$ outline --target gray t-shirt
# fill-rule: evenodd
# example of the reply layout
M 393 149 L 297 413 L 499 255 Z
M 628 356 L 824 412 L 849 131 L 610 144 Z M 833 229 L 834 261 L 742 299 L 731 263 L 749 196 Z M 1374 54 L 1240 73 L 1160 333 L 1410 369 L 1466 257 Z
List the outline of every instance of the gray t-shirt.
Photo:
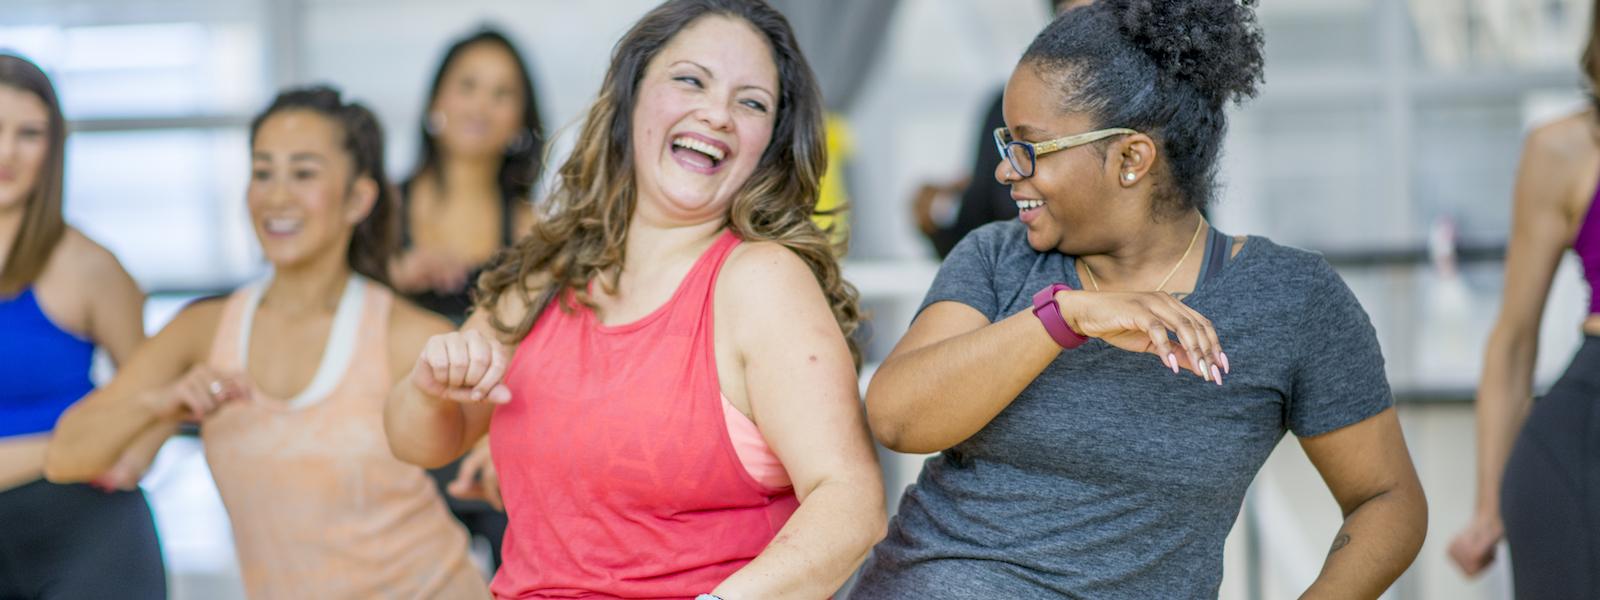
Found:
M 1329 432 L 1371 417 L 1393 404 L 1381 353 L 1371 321 L 1344 282 L 1319 254 L 1278 245 L 1262 237 L 1249 237 L 1238 254 L 1183 301 L 1214 322 L 1232 369 L 1221 388 L 1188 372 L 1176 376 L 1153 355 L 1123 351 L 1096 339 L 1062 354 L 986 426 L 970 438 L 928 460 L 917 482 L 908 488 L 885 541 L 876 548 L 850 598 L 1186 598 L 1215 597 L 1221 581 L 1224 540 L 1238 514 L 1247 486 L 1287 430 L 1303 437 Z M 973 231 L 948 256 L 922 306 L 951 300 L 974 308 L 994 322 L 1031 308 L 1032 294 L 1057 281 L 1081 288 L 1071 258 L 1057 252 L 1037 253 L 1026 244 L 1024 224 L 1008 220 Z

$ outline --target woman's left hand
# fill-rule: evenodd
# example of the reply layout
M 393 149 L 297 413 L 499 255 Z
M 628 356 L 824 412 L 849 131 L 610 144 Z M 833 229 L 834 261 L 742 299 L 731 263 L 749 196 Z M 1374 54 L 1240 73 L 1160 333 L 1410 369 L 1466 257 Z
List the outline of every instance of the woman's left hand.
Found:
M 498 480 L 497 472 L 493 463 L 487 436 L 485 436 L 462 461 L 457 477 L 448 485 L 448 493 L 457 498 L 467 500 L 482 500 L 498 511 L 504 511 Z
M 1065 289 L 1056 295 L 1063 319 L 1075 331 L 1084 336 L 1098 338 L 1115 347 L 1128 351 L 1153 354 L 1175 373 L 1186 368 L 1206 380 L 1221 384 L 1222 377 L 1231 369 L 1214 327 L 1209 319 L 1169 294 L 1158 292 L 1092 292 Z M 1176 344 L 1169 336 L 1177 336 Z

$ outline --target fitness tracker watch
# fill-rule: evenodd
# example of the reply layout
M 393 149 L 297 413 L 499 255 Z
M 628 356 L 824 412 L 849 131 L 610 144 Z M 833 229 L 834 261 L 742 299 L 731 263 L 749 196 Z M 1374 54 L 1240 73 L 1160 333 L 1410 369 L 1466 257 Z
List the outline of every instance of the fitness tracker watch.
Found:
M 1040 320 L 1050 337 L 1064 349 L 1074 349 L 1086 342 L 1087 338 L 1072 329 L 1065 321 L 1055 297 L 1057 292 L 1074 289 L 1064 283 L 1055 283 L 1037 292 L 1033 298 L 1033 314 Z

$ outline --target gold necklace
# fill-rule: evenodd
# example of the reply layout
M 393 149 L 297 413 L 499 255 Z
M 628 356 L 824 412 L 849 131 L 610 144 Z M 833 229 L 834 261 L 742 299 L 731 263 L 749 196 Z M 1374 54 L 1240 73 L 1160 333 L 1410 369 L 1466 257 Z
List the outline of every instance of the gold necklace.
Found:
M 1202 218 L 1198 224 L 1189 244 L 1184 253 L 1158 286 L 1155 291 L 1160 293 L 1192 251 L 1194 244 L 1203 228 L 1206 220 Z M 1081 261 L 1083 265 L 1086 273 L 1094 290 L 1100 292 L 1100 287 L 1092 270 L 1087 262 Z

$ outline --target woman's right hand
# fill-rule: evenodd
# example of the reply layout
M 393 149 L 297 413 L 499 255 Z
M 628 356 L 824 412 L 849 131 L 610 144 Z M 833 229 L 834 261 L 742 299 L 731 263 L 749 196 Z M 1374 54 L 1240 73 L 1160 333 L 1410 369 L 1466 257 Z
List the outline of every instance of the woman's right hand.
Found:
M 250 397 L 250 387 L 242 374 L 219 371 L 206 365 L 196 365 L 169 387 L 149 396 L 152 412 L 165 418 L 180 420 L 201 421 L 228 403 Z
M 1453 562 L 1469 577 L 1475 577 L 1492 564 L 1495 558 L 1497 544 L 1503 536 L 1503 525 L 1497 516 L 1475 516 L 1467 527 L 1455 536 L 1448 549 L 1448 553 Z
M 1230 366 L 1211 321 L 1169 294 L 1158 292 L 1090 292 L 1064 289 L 1055 296 L 1063 318 L 1072 329 L 1081 335 L 1100 339 L 1115 347 L 1128 351 L 1154 354 L 1176 374 L 1182 367 L 1220 385 Z M 1172 343 L 1169 332 L 1177 336 L 1177 346 Z
M 510 389 L 502 383 L 507 367 L 506 353 L 500 344 L 474 329 L 431 336 L 411 373 L 411 381 L 421 392 L 439 399 L 465 403 L 489 402 L 499 404 L 507 403 L 511 398 Z

